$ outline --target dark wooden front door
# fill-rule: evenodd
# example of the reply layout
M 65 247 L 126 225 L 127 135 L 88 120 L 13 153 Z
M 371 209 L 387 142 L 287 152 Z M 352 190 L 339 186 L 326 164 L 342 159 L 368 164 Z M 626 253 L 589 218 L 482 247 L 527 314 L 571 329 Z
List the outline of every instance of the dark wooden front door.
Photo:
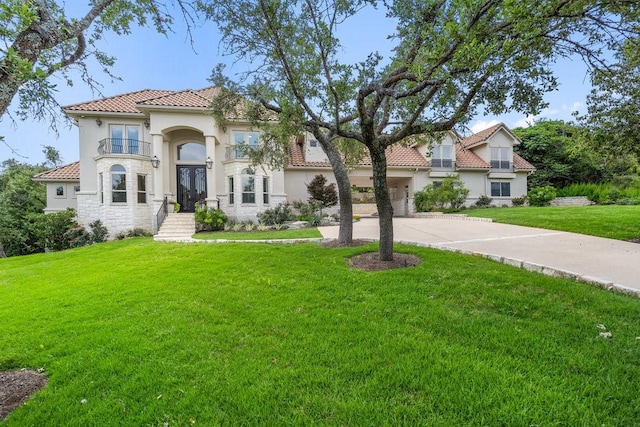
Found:
M 180 212 L 194 212 L 199 201 L 204 201 L 207 195 L 206 178 L 206 166 L 177 166 L 177 201 L 180 205 Z

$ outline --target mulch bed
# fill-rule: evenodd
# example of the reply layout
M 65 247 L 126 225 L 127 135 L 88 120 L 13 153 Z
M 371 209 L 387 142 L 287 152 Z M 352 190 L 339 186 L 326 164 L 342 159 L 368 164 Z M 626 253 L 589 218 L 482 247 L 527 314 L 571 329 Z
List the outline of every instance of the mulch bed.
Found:
M 9 413 L 18 407 L 30 397 L 31 395 L 45 387 L 48 381 L 47 377 L 43 373 L 32 370 L 23 369 L 18 371 L 0 372 L 0 422 L 9 415 Z
M 394 253 L 392 261 L 380 261 L 378 252 L 373 252 L 355 256 L 347 260 L 347 264 L 350 268 L 368 271 L 379 271 L 391 269 L 413 267 L 420 264 L 423 260 L 421 258 L 413 254 Z

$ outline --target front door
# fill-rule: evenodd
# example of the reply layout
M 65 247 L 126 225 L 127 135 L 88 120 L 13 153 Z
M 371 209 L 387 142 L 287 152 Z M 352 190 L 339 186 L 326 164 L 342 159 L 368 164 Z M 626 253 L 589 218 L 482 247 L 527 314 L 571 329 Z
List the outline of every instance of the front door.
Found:
M 194 212 L 196 207 L 200 201 L 204 201 L 207 195 L 206 178 L 206 170 L 205 166 L 177 166 L 177 201 L 180 205 L 180 212 Z

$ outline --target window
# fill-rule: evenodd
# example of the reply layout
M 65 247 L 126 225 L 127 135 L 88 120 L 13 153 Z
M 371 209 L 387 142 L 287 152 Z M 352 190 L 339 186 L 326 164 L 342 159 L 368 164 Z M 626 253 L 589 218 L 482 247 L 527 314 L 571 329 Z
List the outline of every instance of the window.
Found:
M 126 170 L 123 166 L 119 165 L 115 165 L 111 168 L 112 186 L 112 202 L 117 203 L 127 203 L 126 184 Z
M 78 185 L 74 185 L 73 189 L 73 193 L 72 198 L 77 198 L 77 193 L 80 192 L 80 186 Z
M 142 204 L 147 202 L 146 200 L 147 196 L 146 191 L 146 175 L 137 174 L 138 192 L 137 202 Z
M 437 188 L 441 187 L 443 183 L 442 181 L 434 181 L 433 183 L 433 187 L 434 189 Z
M 510 160 L 511 158 L 511 148 L 507 147 L 491 147 L 491 168 L 496 169 L 511 169 L 511 164 Z
M 318 143 L 319 144 L 317 140 L 310 140 L 309 142 L 309 146 L 312 147 L 318 147 Z
M 111 153 L 119 154 L 120 153 L 139 154 L 139 148 L 140 128 L 136 125 L 110 125 L 111 149 Z
M 269 178 L 267 177 L 263 177 L 263 204 L 268 205 L 269 203 Z
M 234 177 L 230 177 L 232 176 L 228 177 L 229 189 L 229 205 L 233 205 L 234 203 L 235 196 L 234 187 Z
M 436 145 L 432 147 L 431 161 L 432 167 L 448 168 L 452 168 L 452 152 L 453 146 L 449 145 Z
M 64 190 L 64 186 L 62 185 L 58 185 L 56 188 L 56 197 L 64 197 L 65 195 Z
M 510 183 L 508 182 L 491 182 L 491 196 L 494 197 L 510 197 Z
M 259 132 L 234 132 L 233 134 L 234 140 L 235 158 L 241 158 L 246 157 L 247 153 L 247 148 L 256 148 L 258 144 L 259 136 Z
M 104 204 L 104 189 L 103 172 L 99 173 L 99 188 L 101 200 L 101 204 Z
M 199 161 L 204 162 L 206 157 L 206 148 L 204 144 L 195 142 L 189 142 L 177 146 L 177 159 L 184 161 Z
M 255 177 L 253 171 L 250 169 L 244 169 L 242 172 L 242 203 L 247 203 L 251 204 L 255 203 Z

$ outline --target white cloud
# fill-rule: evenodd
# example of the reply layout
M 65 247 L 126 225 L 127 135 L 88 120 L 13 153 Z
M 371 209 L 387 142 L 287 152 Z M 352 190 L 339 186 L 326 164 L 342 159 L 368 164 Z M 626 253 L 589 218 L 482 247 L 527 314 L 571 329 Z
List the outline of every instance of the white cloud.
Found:
M 516 122 L 512 123 L 511 128 L 518 128 L 516 127 L 526 128 L 532 126 L 539 117 L 539 116 L 529 114 L 525 117 L 518 120 Z
M 495 119 L 490 121 L 480 120 L 476 121 L 470 128 L 470 129 L 472 133 L 476 133 L 486 129 L 499 123 L 500 123 L 500 121 Z

